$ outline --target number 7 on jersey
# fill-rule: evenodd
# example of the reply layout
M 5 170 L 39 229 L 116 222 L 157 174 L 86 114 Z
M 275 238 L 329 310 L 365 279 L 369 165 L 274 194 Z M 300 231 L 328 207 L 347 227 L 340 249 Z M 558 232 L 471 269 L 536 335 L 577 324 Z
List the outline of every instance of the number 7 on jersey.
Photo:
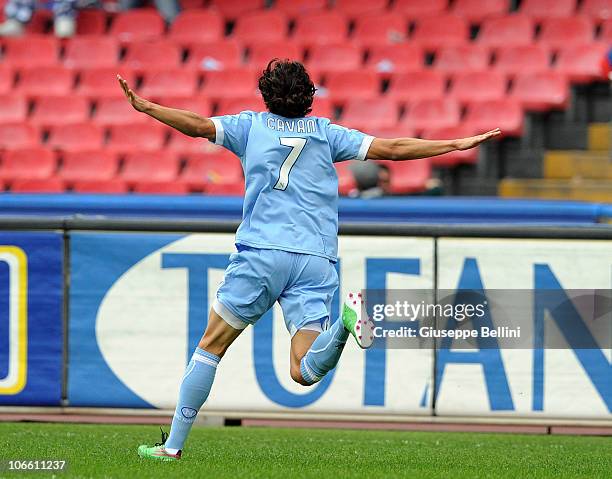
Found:
M 292 137 L 280 137 L 280 144 L 291 148 L 291 150 L 286 158 L 281 165 L 278 179 L 274 187 L 274 189 L 286 191 L 289 181 L 289 175 L 293 167 L 307 142 L 306 138 Z

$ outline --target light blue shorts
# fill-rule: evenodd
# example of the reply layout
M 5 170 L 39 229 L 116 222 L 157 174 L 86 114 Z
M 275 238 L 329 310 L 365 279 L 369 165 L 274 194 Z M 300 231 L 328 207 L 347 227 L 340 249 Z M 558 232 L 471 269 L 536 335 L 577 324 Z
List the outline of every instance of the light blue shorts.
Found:
M 292 336 L 300 329 L 322 330 L 326 328 L 330 318 L 332 298 L 338 286 L 338 276 L 334 265 L 330 260 L 318 256 L 271 249 L 260 249 L 238 245 L 238 251 L 230 256 L 230 263 L 225 272 L 224 279 L 217 292 L 217 298 L 213 306 L 214 310 L 231 326 L 237 329 L 243 329 L 250 324 L 253 324 L 278 301 L 282 309 L 286 327 Z

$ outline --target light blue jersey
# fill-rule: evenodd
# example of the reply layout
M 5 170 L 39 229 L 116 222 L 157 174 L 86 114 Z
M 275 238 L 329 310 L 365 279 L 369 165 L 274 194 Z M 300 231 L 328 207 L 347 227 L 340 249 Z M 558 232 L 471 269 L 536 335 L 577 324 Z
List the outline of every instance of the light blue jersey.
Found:
M 211 118 L 216 128 L 216 144 L 224 146 L 240 158 L 246 179 L 246 190 L 243 209 L 243 219 L 236 236 L 236 244 L 265 249 L 276 249 L 325 257 L 332 261 L 337 261 L 338 193 L 338 181 L 333 162 L 355 159 L 364 161 L 373 137 L 333 124 L 328 119 L 315 117 L 295 118 L 286 118 L 266 112 L 245 111 L 238 114 Z

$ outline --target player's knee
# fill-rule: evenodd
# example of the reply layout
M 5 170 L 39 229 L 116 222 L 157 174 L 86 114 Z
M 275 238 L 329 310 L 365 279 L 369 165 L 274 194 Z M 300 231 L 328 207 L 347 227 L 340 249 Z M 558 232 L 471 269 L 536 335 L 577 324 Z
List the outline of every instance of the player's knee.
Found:
M 300 366 L 298 365 L 292 365 L 290 369 L 290 373 L 291 377 L 295 382 L 304 386 L 310 386 L 311 384 L 305 381 L 301 373 Z

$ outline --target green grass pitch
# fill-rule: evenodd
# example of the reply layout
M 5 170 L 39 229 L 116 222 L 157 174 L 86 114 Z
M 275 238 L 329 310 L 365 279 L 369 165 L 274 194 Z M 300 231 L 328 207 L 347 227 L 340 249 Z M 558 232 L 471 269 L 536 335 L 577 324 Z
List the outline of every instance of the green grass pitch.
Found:
M 47 473 L 6 472 L 6 461 L 10 459 L 66 459 L 69 465 L 65 472 L 55 472 L 56 478 L 197 478 L 332 478 L 336 479 L 353 477 L 374 478 L 402 477 L 419 478 L 587 478 L 612 478 L 612 438 L 599 437 L 551 436 L 499 434 L 296 429 L 250 428 L 194 428 L 182 461 L 175 463 L 159 463 L 140 460 L 135 451 L 139 444 L 159 442 L 159 429 L 153 426 L 10 423 L 0 423 L 0 460 L 4 462 L 0 477 L 53 477 Z

